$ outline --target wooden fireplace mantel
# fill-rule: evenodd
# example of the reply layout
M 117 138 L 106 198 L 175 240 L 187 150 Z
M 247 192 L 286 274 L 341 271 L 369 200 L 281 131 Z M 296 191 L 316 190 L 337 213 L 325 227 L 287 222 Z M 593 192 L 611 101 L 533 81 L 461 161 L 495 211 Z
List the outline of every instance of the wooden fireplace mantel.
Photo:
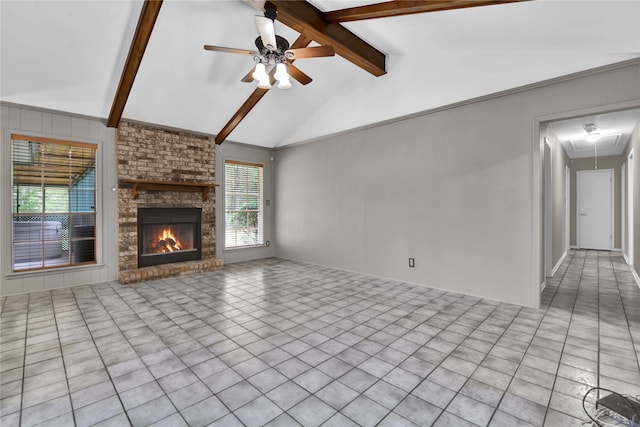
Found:
M 211 183 L 186 182 L 166 181 L 135 179 L 131 179 L 121 178 L 119 182 L 120 187 L 132 186 L 132 191 L 133 199 L 137 199 L 139 190 L 166 191 L 191 192 L 202 192 L 202 201 L 207 201 L 210 189 L 219 186 L 219 184 Z

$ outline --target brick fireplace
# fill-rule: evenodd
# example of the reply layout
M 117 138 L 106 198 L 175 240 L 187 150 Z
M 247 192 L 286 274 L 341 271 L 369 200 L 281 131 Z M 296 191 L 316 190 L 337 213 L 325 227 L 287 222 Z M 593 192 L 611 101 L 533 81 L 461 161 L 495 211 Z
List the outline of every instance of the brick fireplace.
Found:
M 208 192 L 215 182 L 215 145 L 214 139 L 206 136 L 171 130 L 130 122 L 121 122 L 117 134 L 118 179 L 118 251 L 119 279 L 121 283 L 129 283 L 143 280 L 221 268 L 224 263 L 215 257 L 216 232 L 215 223 L 215 197 Z M 177 256 L 169 254 L 169 262 L 155 263 L 156 255 L 139 256 L 139 246 L 145 244 L 140 235 L 139 212 L 152 213 L 151 224 L 148 219 L 146 224 L 152 228 L 159 219 L 160 214 L 169 212 L 173 210 L 169 217 L 184 222 L 184 213 L 188 210 L 199 213 L 199 229 L 194 232 L 200 241 L 198 251 L 188 250 Z M 162 249 L 171 252 L 175 237 L 155 238 L 155 245 L 169 245 Z

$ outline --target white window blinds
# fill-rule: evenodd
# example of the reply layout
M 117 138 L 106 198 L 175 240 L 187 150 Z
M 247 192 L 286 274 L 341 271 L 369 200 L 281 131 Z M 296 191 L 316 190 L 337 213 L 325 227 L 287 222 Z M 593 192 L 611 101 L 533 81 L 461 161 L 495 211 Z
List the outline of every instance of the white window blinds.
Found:
M 225 161 L 225 249 L 259 246 L 263 244 L 263 165 L 233 161 Z

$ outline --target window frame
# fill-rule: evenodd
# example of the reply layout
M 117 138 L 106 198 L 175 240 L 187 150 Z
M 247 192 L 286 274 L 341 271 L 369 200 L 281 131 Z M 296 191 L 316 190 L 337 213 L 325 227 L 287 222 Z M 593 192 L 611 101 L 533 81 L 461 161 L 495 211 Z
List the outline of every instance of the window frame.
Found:
M 223 251 L 233 251 L 251 249 L 266 247 L 265 238 L 265 211 L 264 207 L 265 203 L 265 164 L 260 162 L 229 159 L 224 159 L 222 163 L 224 188 L 223 201 L 224 210 L 223 213 Z M 259 236 L 259 242 L 254 244 L 238 245 L 230 246 L 227 237 L 227 217 L 230 210 L 227 201 L 229 195 L 228 191 L 229 187 L 227 179 L 227 165 L 235 165 L 259 168 L 260 184 L 258 197 L 257 222 L 257 228 Z M 247 195 L 250 193 L 242 193 Z
M 100 264 L 99 260 L 100 254 L 99 245 L 101 241 L 99 232 L 101 219 L 100 186 L 100 143 L 39 136 L 16 133 L 10 133 L 9 137 L 10 193 L 10 224 L 9 229 L 11 237 L 8 246 L 11 262 L 7 263 L 9 268 L 8 275 L 19 275 L 51 271 L 56 271 L 86 267 L 94 267 Z M 61 146 L 93 150 L 92 165 L 89 169 L 85 169 L 82 174 L 78 175 L 78 179 L 82 180 L 88 173 L 92 173 L 93 185 L 91 189 L 93 196 L 90 211 L 73 211 L 72 204 L 77 203 L 74 199 L 74 193 L 78 191 L 81 193 L 89 190 L 85 188 L 74 188 L 64 185 L 55 185 L 46 186 L 43 179 L 38 183 L 31 184 L 36 188 L 41 188 L 42 194 L 42 212 L 15 212 L 15 195 L 16 177 L 14 153 L 14 141 L 23 141 L 27 143 L 54 144 Z M 47 265 L 44 258 L 39 260 L 39 266 L 16 269 L 15 253 L 14 226 L 16 217 L 32 214 L 36 216 L 41 216 L 43 230 L 39 240 L 34 240 L 30 242 L 43 244 L 43 249 L 46 242 L 59 241 L 64 250 L 65 242 L 68 252 L 65 261 L 54 265 Z M 46 191 L 46 187 L 67 187 L 67 201 L 68 207 L 66 211 L 46 212 Z M 47 239 L 44 234 L 44 229 L 47 218 L 53 216 L 67 216 L 69 223 L 67 227 L 67 236 L 62 236 L 58 239 Z M 70 229 L 73 217 L 79 218 L 90 216 L 93 229 L 93 236 L 70 236 Z M 93 248 L 91 260 L 83 260 L 79 261 L 72 258 L 72 252 L 69 248 L 73 243 L 92 240 Z M 42 162 L 38 164 L 42 168 Z

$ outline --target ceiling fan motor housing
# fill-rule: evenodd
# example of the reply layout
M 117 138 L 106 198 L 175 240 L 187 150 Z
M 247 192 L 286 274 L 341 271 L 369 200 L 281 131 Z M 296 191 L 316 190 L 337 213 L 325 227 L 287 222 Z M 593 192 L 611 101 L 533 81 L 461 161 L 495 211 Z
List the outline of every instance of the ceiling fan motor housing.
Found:
M 255 39 L 255 44 L 258 50 L 262 55 L 266 55 L 274 52 L 280 55 L 283 55 L 285 51 L 289 49 L 290 46 L 287 40 L 280 36 L 276 34 L 276 42 L 277 46 L 275 51 L 273 51 L 264 45 L 260 36 Z

